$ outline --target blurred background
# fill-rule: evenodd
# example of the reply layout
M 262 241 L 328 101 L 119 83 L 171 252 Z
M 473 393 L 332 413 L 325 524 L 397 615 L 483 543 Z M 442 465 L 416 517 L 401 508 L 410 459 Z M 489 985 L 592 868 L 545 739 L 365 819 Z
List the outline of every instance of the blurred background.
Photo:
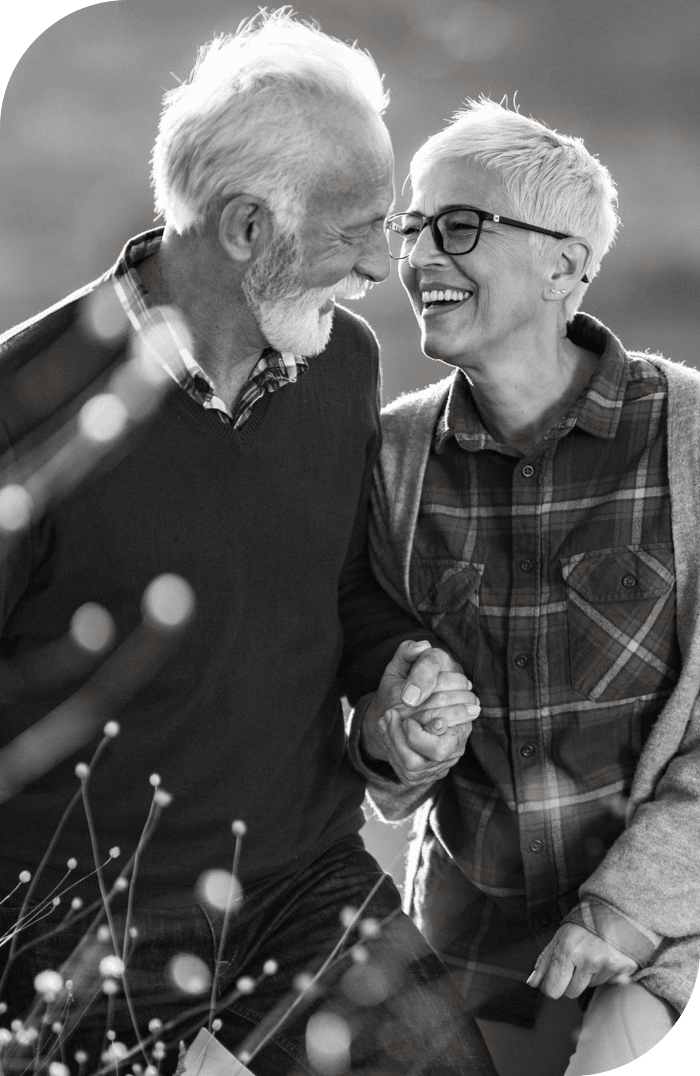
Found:
M 395 142 L 399 193 L 413 150 L 445 123 L 467 96 L 515 97 L 521 109 L 561 131 L 580 136 L 610 169 L 618 185 L 623 229 L 586 297 L 584 309 L 607 323 L 629 348 L 654 350 L 700 368 L 696 314 L 700 283 L 700 143 L 699 106 L 700 2 L 644 0 L 512 0 L 299 0 L 294 9 L 332 35 L 370 49 L 392 93 L 386 120 Z M 189 75 L 199 45 L 254 14 L 258 4 L 237 0 L 109 0 L 71 14 L 49 28 L 28 48 L 9 81 L 0 116 L 0 332 L 20 322 L 103 272 L 116 259 L 125 240 L 154 223 L 148 165 L 163 93 Z M 441 378 L 446 368 L 421 356 L 414 319 L 395 274 L 356 306 L 375 328 L 382 342 L 385 399 Z M 405 825 L 398 831 L 370 822 L 365 832 L 376 855 L 400 878 Z

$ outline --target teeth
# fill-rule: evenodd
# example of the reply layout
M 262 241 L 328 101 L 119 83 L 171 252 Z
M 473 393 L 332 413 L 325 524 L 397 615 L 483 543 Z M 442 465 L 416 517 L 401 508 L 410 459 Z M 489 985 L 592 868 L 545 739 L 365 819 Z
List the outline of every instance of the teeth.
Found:
M 421 292 L 421 299 L 424 304 L 436 302 L 451 301 L 461 301 L 468 297 L 471 293 L 455 289 L 435 290 Z

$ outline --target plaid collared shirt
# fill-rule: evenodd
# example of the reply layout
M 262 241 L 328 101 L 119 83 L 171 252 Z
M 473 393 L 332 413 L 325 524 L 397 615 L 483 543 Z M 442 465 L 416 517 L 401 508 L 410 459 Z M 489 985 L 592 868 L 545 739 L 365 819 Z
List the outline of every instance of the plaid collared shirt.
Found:
M 623 829 L 626 799 L 642 746 L 681 669 L 675 626 L 674 564 L 666 460 L 666 386 L 662 372 L 642 359 L 628 357 L 615 338 L 585 316 L 578 316 L 569 335 L 601 357 L 592 383 L 528 457 L 493 441 L 481 423 L 465 377 L 457 377 L 440 418 L 425 477 L 411 565 L 411 591 L 424 620 L 459 658 L 483 705 L 464 754 L 446 780 L 430 822 L 440 839 L 428 836 L 417 884 L 431 939 L 462 977 L 465 995 L 474 1001 L 511 993 L 499 1011 L 520 1018 L 530 1005 L 519 983 L 529 974 L 543 939 L 578 902 L 577 891 Z M 660 938 L 637 924 L 621 924 L 620 947 L 650 953 Z M 576 914 L 593 916 L 600 925 L 609 910 L 598 907 Z
M 240 429 L 249 417 L 256 402 L 267 392 L 274 392 L 283 385 L 294 383 L 308 368 L 307 360 L 289 353 L 281 353 L 270 347 L 265 349 L 246 382 L 233 412 L 216 393 L 214 385 L 185 344 L 181 343 L 179 350 L 179 362 L 177 366 L 171 365 L 175 360 L 171 355 L 167 363 L 158 355 L 164 367 L 181 388 L 206 409 L 214 410 L 222 422 Z M 139 276 L 137 265 L 159 249 L 163 232 L 163 228 L 157 228 L 134 237 L 126 244 L 115 269 L 113 279 L 118 296 L 133 327 L 137 330 L 145 329 L 158 315 L 151 298 Z

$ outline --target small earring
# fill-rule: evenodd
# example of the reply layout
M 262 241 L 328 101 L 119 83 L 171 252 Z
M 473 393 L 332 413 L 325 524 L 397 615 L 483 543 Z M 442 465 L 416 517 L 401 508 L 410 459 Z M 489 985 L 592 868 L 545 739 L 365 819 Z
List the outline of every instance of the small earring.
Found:
M 566 289 L 552 289 L 554 288 L 550 289 L 553 294 L 564 294 L 566 293 Z

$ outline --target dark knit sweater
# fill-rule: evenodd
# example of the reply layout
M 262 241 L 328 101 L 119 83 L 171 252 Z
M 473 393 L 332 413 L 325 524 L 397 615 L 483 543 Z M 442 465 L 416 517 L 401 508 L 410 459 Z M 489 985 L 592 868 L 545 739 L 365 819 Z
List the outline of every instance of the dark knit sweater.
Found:
M 351 698 L 374 689 L 399 640 L 422 633 L 372 582 L 364 555 L 365 501 L 379 442 L 377 403 L 378 355 L 374 336 L 360 318 L 338 308 L 330 343 L 299 382 L 261 399 L 240 432 L 225 425 L 176 388 L 156 416 L 109 463 L 52 508 L 10 554 L 0 592 L 3 625 L 0 656 L 5 663 L 5 680 L 27 653 L 63 636 L 81 603 L 98 602 L 112 613 L 121 643 L 139 623 L 142 592 L 155 575 L 174 571 L 191 583 L 197 599 L 196 616 L 176 651 L 118 715 L 122 732 L 106 749 L 89 786 L 101 854 L 119 844 L 122 863 L 135 846 L 152 796 L 149 776 L 156 771 L 173 797 L 138 871 L 143 889 L 190 888 L 204 868 L 231 865 L 231 821 L 242 818 L 248 827 L 239 873 L 244 882 L 303 864 L 339 837 L 358 832 L 364 783 L 347 761 L 337 680 L 340 675 Z M 60 395 L 68 411 L 123 358 L 123 341 L 106 347 L 83 335 L 74 297 L 0 340 L 0 415 L 5 451 L 33 436 Z M 62 810 L 76 789 L 75 762 L 89 757 L 100 736 L 0 806 L 0 888 L 14 887 L 18 871 L 39 861 Z M 5 744 L 81 686 L 75 679 L 40 687 L 37 681 L 2 704 L 0 745 Z M 93 865 L 82 807 L 77 805 L 53 854 L 47 879 L 75 855 L 84 875 Z

